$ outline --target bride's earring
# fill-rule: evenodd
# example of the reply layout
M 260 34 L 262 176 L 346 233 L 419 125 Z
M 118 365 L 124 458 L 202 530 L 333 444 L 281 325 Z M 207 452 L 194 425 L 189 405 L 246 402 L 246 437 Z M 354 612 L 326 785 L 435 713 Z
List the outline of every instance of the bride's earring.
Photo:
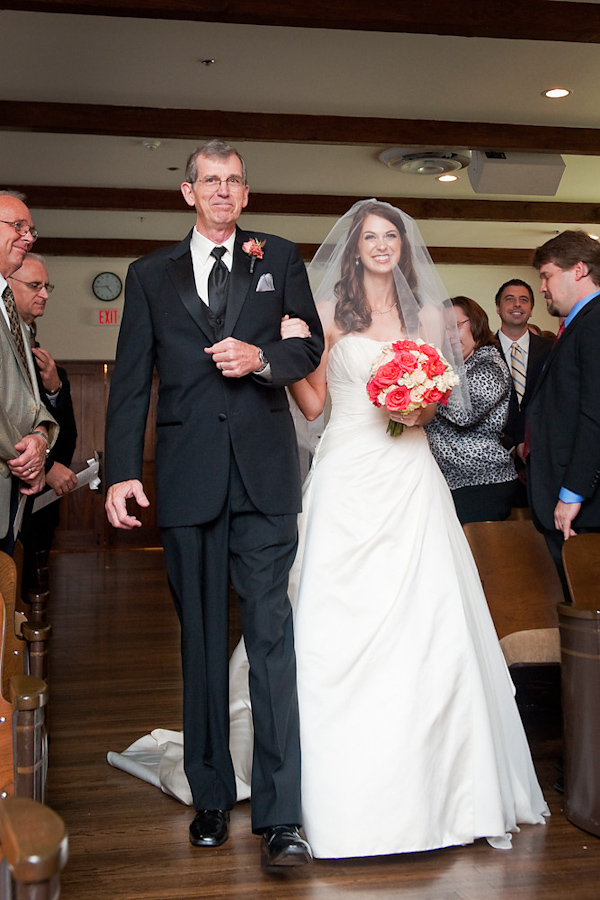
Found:
M 355 266 L 357 267 L 359 266 L 361 261 L 360 258 L 361 257 L 356 257 L 355 260 Z

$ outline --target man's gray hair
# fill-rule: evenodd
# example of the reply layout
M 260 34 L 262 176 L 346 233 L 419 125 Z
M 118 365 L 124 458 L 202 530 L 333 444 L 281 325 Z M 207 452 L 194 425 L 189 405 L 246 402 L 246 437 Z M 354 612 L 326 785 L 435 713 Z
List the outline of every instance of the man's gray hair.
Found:
M 197 158 L 200 156 L 214 160 L 226 160 L 233 154 L 240 160 L 242 171 L 243 183 L 247 184 L 247 171 L 245 162 L 240 153 L 226 142 L 218 139 L 212 139 L 202 143 L 192 152 L 187 161 L 185 175 L 185 182 L 190 183 L 194 183 L 197 178 Z
M 20 201 L 26 204 L 26 195 L 22 192 L 16 190 L 8 189 L 0 189 L 0 197 L 6 196 L 11 197 Z
M 32 252 L 28 252 L 24 260 L 23 259 L 23 264 L 30 260 L 36 261 L 40 263 L 47 269 L 48 267 L 45 258 L 40 254 Z

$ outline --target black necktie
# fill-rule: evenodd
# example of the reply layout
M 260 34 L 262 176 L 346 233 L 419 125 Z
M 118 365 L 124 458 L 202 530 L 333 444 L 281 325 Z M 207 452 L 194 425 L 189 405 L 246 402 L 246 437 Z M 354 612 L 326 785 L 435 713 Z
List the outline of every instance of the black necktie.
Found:
M 211 251 L 211 255 L 215 257 L 215 262 L 209 275 L 208 282 L 208 289 L 209 307 L 216 315 L 223 311 L 226 301 L 229 272 L 222 258 L 227 249 L 222 246 L 217 246 Z

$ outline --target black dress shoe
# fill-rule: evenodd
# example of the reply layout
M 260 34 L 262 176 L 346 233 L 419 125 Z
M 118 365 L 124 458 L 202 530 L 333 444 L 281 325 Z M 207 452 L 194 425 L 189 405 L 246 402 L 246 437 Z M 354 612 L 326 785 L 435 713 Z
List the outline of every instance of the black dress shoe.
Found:
M 229 810 L 216 810 L 202 810 L 197 812 L 195 817 L 190 826 L 189 832 L 190 838 L 190 843 L 195 846 L 208 847 L 217 847 L 223 844 L 228 837 Z
M 564 777 L 562 774 L 556 781 L 554 785 L 554 789 L 560 794 L 564 794 Z
M 269 870 L 281 867 L 299 866 L 305 864 L 312 860 L 312 854 L 309 844 L 300 835 L 297 827 L 292 825 L 278 825 L 266 829 L 263 833 L 261 844 L 261 858 L 263 869 Z

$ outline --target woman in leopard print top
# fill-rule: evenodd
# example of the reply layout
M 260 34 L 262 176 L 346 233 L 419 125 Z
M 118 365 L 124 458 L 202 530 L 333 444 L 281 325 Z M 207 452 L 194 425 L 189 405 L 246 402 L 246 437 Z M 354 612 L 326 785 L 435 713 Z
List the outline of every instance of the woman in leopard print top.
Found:
M 471 401 L 471 410 L 454 410 L 451 399 L 447 407 L 439 406 L 435 418 L 425 427 L 432 452 L 451 490 L 461 524 L 471 521 L 499 520 L 507 518 L 511 510 L 518 482 L 515 466 L 510 454 L 501 444 L 507 416 L 512 379 L 489 326 L 488 316 L 476 302 L 467 297 L 460 296 L 452 299 L 465 363 L 465 370 Z

